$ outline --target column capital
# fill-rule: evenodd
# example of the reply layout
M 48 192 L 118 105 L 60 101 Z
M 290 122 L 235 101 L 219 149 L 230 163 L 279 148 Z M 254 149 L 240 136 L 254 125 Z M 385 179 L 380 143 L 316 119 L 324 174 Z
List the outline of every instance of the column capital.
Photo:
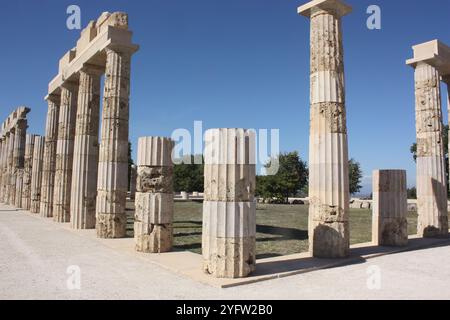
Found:
M 60 95 L 54 94 L 50 94 L 45 97 L 45 99 L 46 101 L 51 102 L 58 105 L 60 104 Z
M 65 81 L 65 82 L 61 84 L 61 89 L 65 89 L 70 91 L 74 91 L 78 90 L 78 82 L 72 81 Z
M 340 18 L 352 12 L 352 7 L 347 4 L 341 0 L 313 0 L 297 8 L 297 13 L 306 17 L 310 18 L 316 13 L 321 12 L 325 12 L 331 14 Z
M 89 75 L 95 76 L 99 76 L 103 75 L 105 71 L 105 67 L 86 63 L 87 64 L 83 64 L 83 66 L 80 70 L 80 73 L 85 73 Z
M 108 51 L 110 51 L 121 54 L 129 54 L 130 56 L 139 50 L 139 45 L 126 45 L 116 44 L 112 43 L 105 48 L 105 51 L 108 55 Z
M 438 70 L 439 74 L 444 77 L 445 76 L 450 76 L 450 48 L 443 43 L 436 39 L 431 41 L 430 41 L 412 46 L 413 52 L 413 58 L 407 60 L 406 64 L 414 68 L 419 64 L 422 63 L 428 64 Z

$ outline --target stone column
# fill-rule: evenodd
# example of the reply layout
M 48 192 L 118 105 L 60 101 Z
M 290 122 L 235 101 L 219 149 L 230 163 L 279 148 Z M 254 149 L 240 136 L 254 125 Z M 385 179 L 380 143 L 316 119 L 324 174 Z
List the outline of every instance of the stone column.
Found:
M 403 246 L 407 245 L 408 239 L 407 204 L 406 170 L 374 170 L 373 175 L 372 230 L 372 240 L 374 244 L 384 246 Z
M 51 95 L 47 98 L 48 104 L 48 108 L 45 137 L 44 154 L 42 174 L 42 186 L 40 195 L 41 199 L 40 212 L 42 217 L 53 217 L 53 203 L 54 183 L 56 159 L 56 152 L 58 133 L 59 110 L 60 100 L 60 96 L 55 95 Z
M 24 161 L 23 182 L 23 186 L 21 195 L 22 199 L 22 204 L 21 208 L 26 210 L 30 210 L 31 204 L 31 186 L 32 174 L 33 156 L 35 139 L 36 135 L 28 134 L 27 133 L 26 138 L 25 156 Z
M 41 188 L 43 168 L 44 152 L 45 141 L 45 137 L 39 136 L 35 136 L 34 149 L 33 151 L 32 166 L 31 195 L 31 204 L 30 213 L 40 213 L 41 197 Z
M 130 172 L 130 198 L 131 200 L 135 200 L 136 189 L 137 177 L 137 169 L 136 165 L 131 165 Z
M 126 236 L 126 200 L 128 185 L 128 151 L 129 117 L 130 71 L 130 60 L 131 54 L 114 49 L 106 48 L 106 55 L 107 59 L 106 64 L 101 133 L 99 160 L 96 212 L 96 224 L 97 236 L 101 238 L 120 238 Z
M 352 9 L 339 0 L 328 0 L 319 2 L 313 1 L 299 8 L 299 13 L 309 17 L 311 21 L 310 45 L 311 51 L 311 68 L 310 73 L 311 89 L 309 165 L 309 248 L 312 255 L 321 258 L 340 258 L 349 256 L 349 188 L 348 149 L 346 119 L 343 50 L 341 22 L 341 17 L 349 13 Z
M 71 216 L 70 220 L 72 229 L 91 229 L 95 228 L 95 217 L 97 188 L 98 156 L 99 143 L 98 139 L 99 125 L 100 99 L 100 81 L 102 70 L 93 67 L 85 67 L 80 73 L 80 77 L 78 97 L 78 109 L 77 114 L 74 147 L 72 189 L 70 207 Z
M 24 165 L 25 145 L 26 137 L 27 122 L 26 119 L 18 119 L 15 128 L 15 135 L 13 157 L 13 162 L 12 171 L 10 179 L 10 204 L 20 208 L 21 197 L 16 194 L 17 185 L 19 187 L 19 192 L 21 188 L 22 171 L 21 173 L 20 169 L 23 169 Z M 16 196 L 18 197 L 16 202 Z
M 443 126 L 442 119 L 440 89 L 440 78 L 437 70 L 433 67 L 423 62 L 419 62 L 415 67 L 416 124 L 417 146 L 417 192 L 418 214 L 418 234 L 424 237 L 438 237 L 448 235 L 447 193 L 442 133 Z
M 205 185 L 203 211 L 202 250 L 204 263 L 203 268 L 205 272 L 219 278 L 234 278 L 245 277 L 255 270 L 256 261 L 255 257 L 256 243 L 255 239 L 256 231 L 256 205 L 254 197 L 255 187 L 255 132 L 243 129 L 210 129 L 205 134 Z
M 4 173 L 5 161 L 5 157 L 7 153 L 6 146 L 7 141 L 6 140 L 6 135 L 0 137 L 0 202 L 3 202 L 3 191 L 4 193 L 3 184 Z
M 137 170 L 137 188 L 135 204 L 135 219 L 134 228 L 135 246 L 137 252 L 158 253 L 167 252 L 172 249 L 173 239 L 173 227 L 172 227 L 174 208 L 173 181 L 173 165 L 171 157 L 174 144 L 169 138 L 155 137 L 144 137 L 139 139 L 138 151 Z
M 53 210 L 53 217 L 55 221 L 63 223 L 70 221 L 70 203 L 72 179 L 72 172 L 75 129 L 77 109 L 77 99 L 78 87 L 73 83 L 66 83 L 61 89 L 61 103 L 59 112 L 58 133 L 56 156 L 55 185 L 54 189 Z
M 14 142 L 14 129 L 12 130 L 6 134 L 6 143 L 5 148 L 6 152 L 5 157 L 5 161 L 3 175 L 3 203 L 8 204 L 9 204 L 9 191 L 10 177 L 13 158 Z

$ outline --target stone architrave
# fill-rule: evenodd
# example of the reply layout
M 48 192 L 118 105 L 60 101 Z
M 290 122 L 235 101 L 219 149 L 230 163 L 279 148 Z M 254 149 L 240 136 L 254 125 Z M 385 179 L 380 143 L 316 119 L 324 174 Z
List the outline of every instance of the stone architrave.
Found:
M 374 244 L 384 246 L 403 246 L 407 245 L 408 239 L 407 206 L 407 196 L 406 171 L 402 170 L 374 170 L 373 176 L 372 229 L 372 240 Z
M 100 90 L 102 69 L 91 66 L 86 66 L 80 73 L 78 101 L 74 147 L 73 171 L 70 208 L 71 216 L 70 220 L 72 229 L 91 229 L 95 228 L 95 218 L 97 187 L 98 159 L 99 145 L 98 139 L 99 125 L 100 99 Z
M 35 139 L 36 135 L 31 134 L 27 134 L 26 137 L 25 155 L 24 162 L 23 178 L 22 187 L 22 193 L 20 194 L 22 198 L 21 208 L 26 210 L 30 210 L 31 204 L 31 190 L 32 174 L 33 156 Z
M 346 119 L 343 44 L 342 35 L 341 18 L 351 12 L 351 7 L 340 0 L 314 0 L 298 8 L 298 13 L 310 19 L 310 37 L 311 59 L 310 82 L 311 82 L 310 133 L 309 180 L 309 248 L 312 256 L 322 258 L 341 258 L 349 256 L 349 191 L 348 146 Z
M 70 222 L 70 204 L 72 180 L 73 159 L 77 104 L 78 86 L 74 83 L 65 83 L 61 90 L 61 103 L 59 113 L 58 134 L 56 157 L 55 180 L 53 202 L 53 217 L 54 221 L 64 223 Z
M 41 187 L 43 172 L 44 149 L 45 143 L 45 137 L 39 136 L 35 136 L 32 164 L 32 169 L 31 192 L 31 202 L 30 213 L 40 213 L 41 197 Z
M 256 204 L 254 196 L 255 188 L 255 131 L 243 129 L 210 129 L 205 134 L 205 150 L 204 187 L 202 251 L 203 255 L 203 268 L 204 272 L 218 278 L 236 278 L 245 277 L 255 270 L 256 264 L 255 254 L 256 246 L 255 238 L 256 234 Z
M 46 126 L 44 152 L 42 175 L 42 183 L 40 195 L 40 215 L 43 217 L 53 217 L 53 206 L 54 184 L 55 176 L 56 154 L 58 135 L 59 112 L 60 102 L 60 95 L 56 95 L 52 94 L 47 97 L 48 107 Z
M 174 145 L 173 141 L 168 138 L 158 137 L 143 137 L 139 139 L 138 149 L 136 194 L 135 205 L 135 216 L 134 229 L 135 245 L 136 251 L 150 253 L 161 253 L 171 251 L 173 243 L 173 216 L 174 212 L 173 175 L 172 149 Z

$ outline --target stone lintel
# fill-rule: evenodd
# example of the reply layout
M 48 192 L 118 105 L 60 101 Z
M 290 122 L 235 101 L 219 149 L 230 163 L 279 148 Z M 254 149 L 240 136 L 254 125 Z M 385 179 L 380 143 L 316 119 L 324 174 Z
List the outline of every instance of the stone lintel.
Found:
M 20 106 L 9 115 L 7 119 L 3 122 L 1 128 L 0 137 L 4 137 L 9 132 L 14 129 L 20 119 L 25 119 L 27 114 L 31 111 L 31 109 L 25 106 Z
M 317 8 L 326 11 L 330 11 L 330 13 L 337 13 L 341 17 L 346 15 L 352 12 L 352 7 L 340 0 L 313 0 L 299 7 L 298 8 L 298 14 L 302 15 L 309 18 L 311 16 L 313 8 Z
M 49 84 L 48 94 L 58 94 L 62 85 L 66 81 L 78 81 L 78 73 L 84 66 L 89 65 L 96 66 L 100 68 L 104 68 L 106 63 L 106 56 L 104 52 L 105 48 L 110 48 L 122 51 L 130 52 L 131 54 L 139 50 L 139 46 L 132 43 L 132 32 L 126 29 L 121 28 L 108 25 L 102 32 L 98 34 L 82 52 L 78 52 L 76 56 L 69 62 Z
M 413 46 L 414 58 L 406 60 L 406 64 L 414 68 L 416 67 L 418 63 L 423 62 L 432 66 L 436 68 L 442 77 L 450 76 L 450 48 L 446 45 L 438 40 L 433 40 L 428 42 L 427 42 Z

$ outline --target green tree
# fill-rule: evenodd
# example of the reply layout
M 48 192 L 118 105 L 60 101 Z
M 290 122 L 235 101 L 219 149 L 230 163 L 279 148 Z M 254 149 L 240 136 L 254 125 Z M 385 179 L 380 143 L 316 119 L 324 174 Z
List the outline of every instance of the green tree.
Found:
M 361 164 L 353 159 L 349 159 L 349 190 L 350 194 L 354 194 L 360 191 L 362 187 L 361 184 L 362 176 L 362 171 L 360 165 Z
M 131 178 L 131 166 L 134 165 L 134 162 L 132 158 L 132 146 L 131 142 L 128 142 L 128 190 L 130 190 Z
M 261 176 L 257 176 L 256 183 L 256 193 L 257 195 L 267 199 L 271 198 L 275 198 L 286 203 L 290 196 L 295 196 L 300 190 L 306 186 L 308 179 L 308 173 L 307 164 L 300 157 L 297 151 L 294 152 L 280 154 L 277 158 L 279 165 L 278 171 L 273 175 Z M 268 169 L 271 167 L 273 159 L 266 164 L 264 168 Z
M 188 192 L 203 192 L 204 188 L 204 168 L 203 164 L 194 164 L 194 156 L 191 156 L 191 164 L 185 163 L 174 165 L 174 191 L 177 192 L 185 191 Z

